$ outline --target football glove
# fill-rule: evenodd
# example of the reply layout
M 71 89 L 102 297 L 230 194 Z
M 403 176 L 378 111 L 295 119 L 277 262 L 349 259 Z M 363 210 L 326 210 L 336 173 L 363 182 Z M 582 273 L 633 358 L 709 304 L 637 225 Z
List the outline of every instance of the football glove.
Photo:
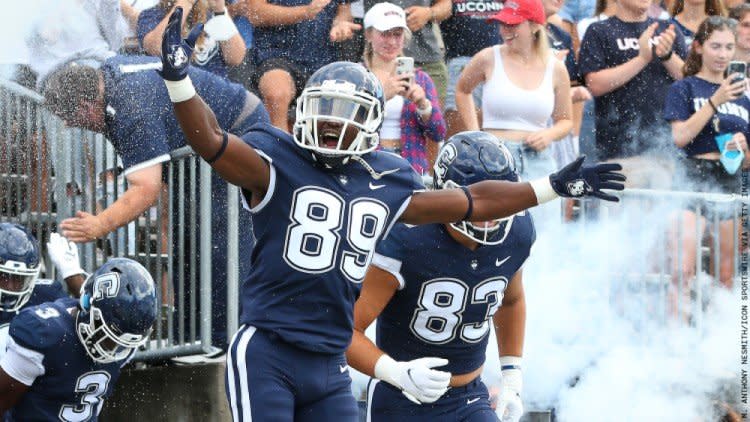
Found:
M 51 260 L 63 279 L 80 274 L 85 274 L 85 271 L 81 268 L 77 246 L 72 242 L 57 233 L 51 233 L 49 242 L 47 242 L 47 251 Z
M 168 23 L 163 35 L 162 42 L 161 56 L 162 60 L 162 70 L 159 72 L 163 79 L 170 81 L 180 81 L 184 79 L 188 76 L 188 69 L 193 50 L 197 39 L 203 31 L 203 24 L 200 24 L 193 28 L 185 40 L 182 37 L 182 21 L 183 11 L 182 7 L 176 7 L 169 19 Z
M 620 191 L 624 189 L 625 174 L 617 172 L 623 169 L 619 163 L 607 163 L 583 166 L 585 155 L 583 155 L 557 172 L 550 175 L 549 179 L 553 190 L 561 197 L 576 198 L 587 196 L 592 196 L 604 200 L 618 202 L 619 198 L 602 192 L 602 189 L 616 190 Z
M 408 399 L 417 404 L 432 403 L 439 399 L 448 389 L 451 376 L 449 372 L 431 369 L 448 364 L 448 360 L 440 358 L 430 357 L 421 358 L 406 362 L 397 362 L 385 354 L 380 357 L 375 366 L 375 376 L 401 390 Z
M 518 422 L 524 413 L 523 404 L 521 399 L 522 383 L 522 373 L 520 367 L 520 358 L 508 356 L 500 357 L 502 371 L 502 376 L 501 389 L 499 393 L 496 413 L 501 422 Z

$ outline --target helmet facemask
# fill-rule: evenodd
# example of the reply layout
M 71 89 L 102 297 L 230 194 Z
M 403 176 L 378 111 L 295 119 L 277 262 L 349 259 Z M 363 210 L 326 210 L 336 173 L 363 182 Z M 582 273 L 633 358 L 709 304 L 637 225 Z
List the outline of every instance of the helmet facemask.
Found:
M 35 283 L 40 270 L 39 266 L 33 267 L 27 267 L 23 262 L 10 261 L 0 262 L 0 311 L 7 312 L 16 312 L 22 308 L 28 301 L 33 291 Z
M 370 152 L 377 148 L 379 142 L 378 131 L 383 118 L 381 103 L 377 98 L 361 91 L 357 91 L 355 85 L 344 81 L 326 80 L 319 86 L 306 88 L 297 100 L 296 120 L 294 126 L 294 139 L 299 146 L 312 152 L 315 158 L 330 169 L 347 163 L 352 156 L 359 156 Z M 347 147 L 347 133 L 351 133 L 352 127 L 358 133 Z M 338 128 L 328 130 L 324 122 L 336 123 Z
M 107 324 L 100 309 L 92 305 L 90 311 L 79 311 L 76 323 L 78 336 L 89 356 L 96 362 L 105 364 L 123 360 L 135 349 L 146 342 L 152 330 L 152 327 L 143 335 L 120 333 L 113 327 Z M 86 296 L 82 296 L 82 302 L 86 302 L 90 299 Z
M 514 218 L 514 216 L 504 218 L 489 220 L 481 225 L 475 224 L 474 222 L 464 221 L 450 223 L 451 227 L 459 232 L 466 237 L 474 241 L 483 245 L 495 245 L 503 243 L 510 232 Z M 461 186 L 450 180 L 446 180 L 443 185 L 443 189 L 451 189 L 458 188 Z

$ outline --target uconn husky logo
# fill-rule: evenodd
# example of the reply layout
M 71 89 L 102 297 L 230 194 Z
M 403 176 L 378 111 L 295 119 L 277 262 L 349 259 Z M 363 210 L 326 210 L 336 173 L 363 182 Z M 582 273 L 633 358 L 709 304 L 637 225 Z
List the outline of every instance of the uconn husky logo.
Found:
M 567 190 L 571 195 L 575 197 L 579 197 L 583 196 L 586 191 L 591 190 L 584 180 L 579 179 L 571 182 L 567 183 Z
M 178 68 L 184 66 L 188 61 L 188 57 L 184 50 L 181 46 L 172 46 L 172 52 L 168 54 L 168 58 L 174 67 Z
M 107 273 L 100 276 L 95 279 L 93 289 L 93 300 L 101 299 L 107 297 L 116 297 L 120 287 L 120 282 L 119 273 L 112 273 Z
M 447 172 L 449 167 L 457 157 L 457 151 L 455 145 L 449 143 L 441 152 L 439 156 L 436 161 L 435 168 L 436 173 L 435 175 L 439 180 L 443 181 Z

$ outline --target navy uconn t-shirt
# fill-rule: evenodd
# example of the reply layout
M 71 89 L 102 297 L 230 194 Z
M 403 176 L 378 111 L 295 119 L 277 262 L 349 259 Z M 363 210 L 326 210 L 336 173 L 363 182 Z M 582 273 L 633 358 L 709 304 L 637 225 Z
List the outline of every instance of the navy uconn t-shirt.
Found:
M 481 246 L 473 251 L 455 241 L 442 223 L 411 227 L 403 224 L 397 224 L 387 239 L 378 244 L 373 264 L 394 275 L 401 285 L 377 320 L 377 346 L 398 361 L 406 361 L 428 356 L 447 358 L 450 363 L 438 369 L 460 374 L 473 371 L 484 363 L 489 330 L 492 325 L 491 318 L 500 306 L 507 286 L 529 255 L 531 247 L 535 240 L 535 231 L 530 213 L 525 211 L 514 217 L 506 238 L 502 244 Z
M 487 19 L 502 10 L 502 2 L 493 0 L 452 0 L 452 13 L 450 17 L 440 23 L 440 27 L 444 42 L 446 60 L 463 56 L 470 57 L 487 47 L 501 43 L 498 22 L 488 22 Z
M 337 170 L 325 170 L 313 161 L 311 153 L 297 146 L 292 136 L 269 125 L 258 125 L 242 137 L 270 163 L 271 173 L 268 191 L 260 203 L 251 209 L 256 243 L 251 256 L 251 273 L 243 285 L 241 295 L 242 323 L 276 333 L 285 341 L 305 350 L 330 354 L 343 353 L 350 343 L 353 329 L 353 306 L 377 241 L 381 240 L 406 208 L 414 191 L 423 189 L 420 179 L 406 160 L 391 153 L 375 151 L 361 158 L 382 177 L 374 178 L 363 164 L 352 160 Z M 244 192 L 247 204 L 251 203 L 248 192 Z
M 641 154 L 650 148 L 662 146 L 664 136 L 670 132 L 668 126 L 662 117 L 664 101 L 668 88 L 674 81 L 663 64 L 658 58 L 654 58 L 646 67 L 627 83 L 611 92 L 595 98 L 596 118 L 596 142 L 600 160 Z M 660 23 L 655 32 L 656 37 L 668 27 L 669 22 L 660 21 L 650 18 L 642 22 L 625 22 L 616 17 L 612 17 L 606 20 L 593 23 L 587 31 L 582 42 L 579 57 L 579 68 L 584 81 L 587 74 L 618 66 L 636 57 L 639 51 L 638 39 L 644 30 L 654 22 Z M 673 46 L 675 54 L 684 59 L 687 53 L 682 33 L 676 30 L 676 36 Z
M 715 141 L 715 137 L 720 134 L 731 133 L 742 133 L 750 140 L 750 99 L 743 94 L 739 99 L 722 104 L 718 106 L 719 132 L 714 129 L 713 118 L 705 125 L 692 142 L 686 145 L 683 149 L 686 155 L 692 156 L 710 152 L 718 152 L 718 147 Z M 665 102 L 664 113 L 664 118 L 669 121 L 686 121 L 697 111 L 706 104 L 708 100 L 715 92 L 719 88 L 719 84 L 709 82 L 696 76 L 690 76 L 674 83 L 670 88 Z

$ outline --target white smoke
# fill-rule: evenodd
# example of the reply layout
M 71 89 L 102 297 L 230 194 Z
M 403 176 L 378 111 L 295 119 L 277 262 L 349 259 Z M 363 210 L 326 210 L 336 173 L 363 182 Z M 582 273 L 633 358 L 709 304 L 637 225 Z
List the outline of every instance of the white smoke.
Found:
M 695 327 L 675 321 L 667 315 L 664 284 L 656 282 L 664 239 L 660 237 L 675 206 L 650 208 L 643 203 L 635 204 L 605 208 L 610 217 L 596 222 L 552 228 L 539 236 L 533 255 L 523 271 L 528 313 L 524 359 L 524 397 L 529 409 L 555 409 L 558 420 L 579 422 L 596 421 L 694 421 L 719 420 L 714 413 L 714 401 L 732 399 L 716 396 L 720 388 L 739 380 L 739 326 L 739 296 L 723 289 L 708 286 L 703 292 L 708 306 Z M 489 385 L 499 382 L 497 351 L 489 346 L 484 378 Z

